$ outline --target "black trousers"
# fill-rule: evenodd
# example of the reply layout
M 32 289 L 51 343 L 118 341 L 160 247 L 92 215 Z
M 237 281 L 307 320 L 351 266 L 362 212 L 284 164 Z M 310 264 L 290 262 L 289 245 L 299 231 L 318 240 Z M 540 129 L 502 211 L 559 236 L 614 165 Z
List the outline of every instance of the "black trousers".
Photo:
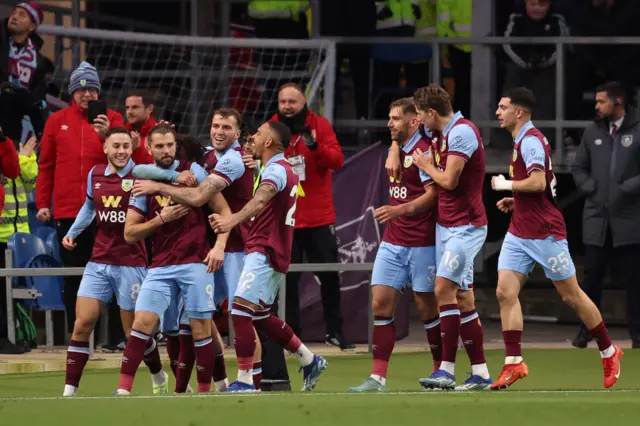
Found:
M 637 273 L 636 264 L 640 258 L 640 245 L 627 245 L 613 248 L 611 234 L 609 230 L 604 247 L 585 245 L 585 276 L 581 287 L 595 304 L 600 307 L 601 301 L 603 281 L 609 267 L 612 267 L 612 278 L 623 284 L 626 289 L 628 321 L 628 328 L 631 339 L 635 342 L 640 342 L 640 277 Z
M 337 263 L 337 245 L 334 224 L 313 228 L 295 229 L 294 234 L 291 259 L 291 263 L 303 263 L 304 255 L 309 263 Z M 321 282 L 321 294 L 327 334 L 342 333 L 342 317 L 340 307 L 340 280 L 337 272 L 319 272 L 315 274 Z M 292 328 L 296 335 L 300 336 L 299 282 L 301 273 L 288 273 L 286 280 L 286 321 Z
M 470 117 L 470 105 L 471 83 L 471 54 L 450 46 L 448 51 L 449 59 L 451 65 L 453 78 L 455 83 L 455 92 L 453 102 L 455 111 L 461 111 L 465 117 Z

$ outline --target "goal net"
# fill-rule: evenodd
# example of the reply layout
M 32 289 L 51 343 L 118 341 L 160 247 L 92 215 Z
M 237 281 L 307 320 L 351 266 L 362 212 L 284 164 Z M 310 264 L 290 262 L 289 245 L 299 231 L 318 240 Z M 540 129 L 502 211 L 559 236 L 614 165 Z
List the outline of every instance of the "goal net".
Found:
M 242 113 L 245 126 L 250 130 L 255 129 L 277 111 L 277 88 L 287 82 L 298 82 L 305 87 L 310 108 L 332 120 L 335 75 L 335 43 L 329 40 L 286 40 L 194 37 L 89 29 L 67 28 L 42 24 L 38 31 L 53 48 L 51 57 L 55 66 L 53 81 L 65 93 L 73 65 L 85 60 L 97 68 L 102 84 L 102 96 L 111 108 L 124 114 L 125 97 L 130 90 L 141 89 L 150 93 L 155 100 L 155 117 L 174 123 L 178 131 L 196 136 L 203 142 L 209 142 L 209 132 L 213 111 L 222 107 L 234 107 Z

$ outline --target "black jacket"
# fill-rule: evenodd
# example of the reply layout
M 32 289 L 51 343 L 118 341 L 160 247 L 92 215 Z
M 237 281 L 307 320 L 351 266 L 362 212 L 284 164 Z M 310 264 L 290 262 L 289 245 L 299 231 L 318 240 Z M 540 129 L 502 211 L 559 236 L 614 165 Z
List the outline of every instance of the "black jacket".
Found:
M 564 18 L 561 14 L 554 13 L 550 10 L 546 17 L 538 22 L 531 19 L 524 13 L 515 13 L 511 14 L 505 33 L 505 37 L 560 37 L 569 35 L 569 30 Z M 503 47 L 505 52 L 513 62 L 522 68 L 528 69 L 539 68 L 546 68 L 555 64 L 556 56 L 556 46 L 552 44 L 539 44 L 537 45 L 504 45 Z
M 41 122 L 42 111 L 39 106 L 46 97 L 47 91 L 45 58 L 39 53 L 44 41 L 35 31 L 29 37 L 37 52 L 37 64 L 36 73 L 32 83 L 28 90 L 0 89 L 0 125 L 7 136 L 14 140 L 20 140 L 21 134 L 21 119 L 26 115 L 32 117 L 32 122 Z M 11 36 L 7 28 L 8 17 L 0 29 L 0 84 L 9 82 L 9 70 L 8 61 Z M 35 133 L 39 133 L 38 128 Z
M 607 227 L 611 228 L 614 247 L 640 243 L 640 122 L 627 115 L 613 139 L 609 133 L 609 122 L 602 120 L 598 121 L 586 128 L 580 145 L 577 150 L 575 161 L 572 165 L 572 173 L 576 184 L 586 195 L 583 217 L 583 243 L 603 247 L 606 237 Z

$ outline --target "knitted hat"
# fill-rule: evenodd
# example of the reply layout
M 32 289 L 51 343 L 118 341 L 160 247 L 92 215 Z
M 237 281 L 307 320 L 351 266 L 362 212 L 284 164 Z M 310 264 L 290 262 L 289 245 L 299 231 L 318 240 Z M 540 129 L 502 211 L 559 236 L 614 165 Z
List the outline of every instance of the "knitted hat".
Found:
M 25 10 L 29 15 L 31 19 L 36 26 L 36 27 L 43 23 L 43 13 L 38 3 L 32 1 L 30 2 L 23 2 L 16 5 L 16 8 L 21 8 Z
M 78 68 L 71 73 L 68 91 L 71 95 L 77 90 L 82 88 L 91 89 L 97 89 L 99 92 L 101 88 L 100 80 L 96 68 L 84 60 L 78 67 Z

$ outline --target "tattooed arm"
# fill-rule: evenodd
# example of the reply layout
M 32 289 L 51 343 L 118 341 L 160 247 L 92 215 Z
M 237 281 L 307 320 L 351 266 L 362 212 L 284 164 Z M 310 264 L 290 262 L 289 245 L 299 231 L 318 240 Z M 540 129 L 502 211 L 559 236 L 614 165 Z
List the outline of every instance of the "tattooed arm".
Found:
M 270 183 L 262 183 L 257 190 L 253 198 L 247 203 L 243 209 L 229 217 L 226 217 L 216 214 L 211 215 L 209 219 L 212 229 L 219 234 L 228 232 L 233 228 L 258 214 L 266 205 L 278 192 L 278 191 L 274 185 Z
M 217 175 L 211 174 L 197 187 L 193 188 L 185 187 L 180 187 L 163 184 L 159 184 L 158 192 L 165 196 L 170 197 L 177 203 L 194 207 L 199 207 L 209 202 L 215 194 L 220 192 L 227 187 L 227 183 L 224 178 Z

